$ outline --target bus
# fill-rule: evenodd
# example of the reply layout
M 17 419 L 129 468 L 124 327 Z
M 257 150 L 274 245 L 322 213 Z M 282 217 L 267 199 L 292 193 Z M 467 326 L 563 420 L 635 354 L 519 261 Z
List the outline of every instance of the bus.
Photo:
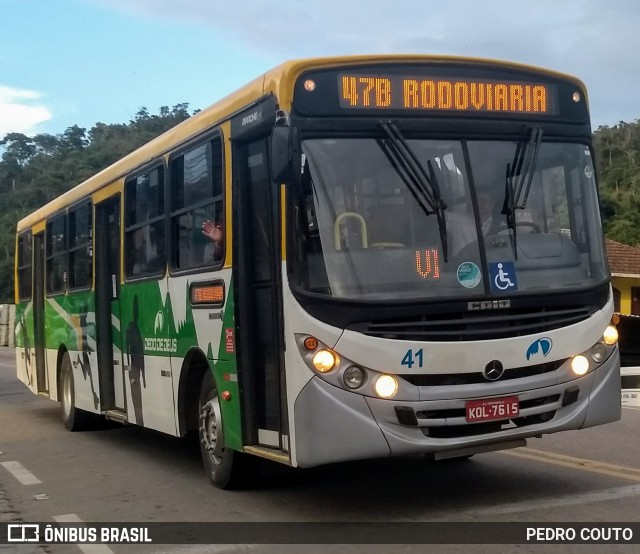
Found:
M 577 78 L 520 64 L 468 58 L 418 55 L 384 55 L 305 59 L 286 62 L 155 139 L 18 222 L 16 239 L 17 375 L 35 394 L 60 402 L 63 424 L 71 431 L 88 427 L 97 416 L 178 436 L 199 433 L 204 468 L 213 486 L 237 488 L 256 475 L 253 462 L 260 457 L 301 469 L 344 461 L 411 455 L 448 459 L 525 445 L 528 438 L 603 424 L 620 419 L 620 364 L 608 267 L 603 244 L 586 89 Z M 215 226 L 222 239 L 213 247 L 202 226 Z

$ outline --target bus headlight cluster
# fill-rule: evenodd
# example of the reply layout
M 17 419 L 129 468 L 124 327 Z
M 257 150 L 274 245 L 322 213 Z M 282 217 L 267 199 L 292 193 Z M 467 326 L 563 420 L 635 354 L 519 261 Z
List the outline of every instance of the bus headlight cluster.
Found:
M 604 332 L 602 338 L 587 351 L 573 357 L 570 366 L 573 374 L 579 377 L 583 376 L 590 371 L 595 369 L 607 360 L 612 353 L 618 341 L 618 332 L 614 324 L 607 326 Z
M 307 366 L 319 377 L 324 381 L 336 387 L 370 397 L 375 398 L 388 399 L 400 397 L 404 400 L 418 395 L 417 389 L 395 375 L 384 373 L 362 366 L 346 358 L 327 345 L 312 336 L 300 334 L 295 337 L 302 358 Z

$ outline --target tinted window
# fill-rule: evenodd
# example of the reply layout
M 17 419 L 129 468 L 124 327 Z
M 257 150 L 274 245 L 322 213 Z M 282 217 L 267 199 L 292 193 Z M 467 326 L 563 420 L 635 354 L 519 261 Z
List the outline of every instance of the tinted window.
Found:
M 165 209 L 163 167 L 158 167 L 128 180 L 125 185 L 125 273 L 127 277 L 139 277 L 160 275 L 164 272 L 165 264 L 165 234 L 164 217 Z
M 46 242 L 46 271 L 47 293 L 56 293 L 63 292 L 66 286 L 67 274 L 67 240 L 66 215 L 61 215 L 54 218 L 47 223 Z
M 32 292 L 32 233 L 29 231 L 20 235 L 18 239 L 18 284 L 19 298 L 26 300 L 31 298 Z
M 92 280 L 92 217 L 91 204 L 88 203 L 69 211 L 69 288 L 86 288 L 91 286 Z
M 204 236 L 202 232 L 203 223 L 208 220 L 224 230 L 223 209 L 223 161 L 222 142 L 220 137 L 216 137 L 211 140 L 195 147 L 172 159 L 171 164 L 171 228 L 173 249 L 172 256 L 172 267 L 177 270 L 184 270 L 221 264 L 224 256 L 223 240 L 216 244 Z

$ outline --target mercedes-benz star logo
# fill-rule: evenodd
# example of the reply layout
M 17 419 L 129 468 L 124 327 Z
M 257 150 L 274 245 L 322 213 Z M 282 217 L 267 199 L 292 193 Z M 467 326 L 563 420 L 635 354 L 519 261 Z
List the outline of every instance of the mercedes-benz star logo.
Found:
M 497 381 L 503 376 L 504 372 L 504 368 L 501 362 L 497 360 L 491 360 L 485 367 L 483 371 L 483 375 L 486 380 L 491 381 Z

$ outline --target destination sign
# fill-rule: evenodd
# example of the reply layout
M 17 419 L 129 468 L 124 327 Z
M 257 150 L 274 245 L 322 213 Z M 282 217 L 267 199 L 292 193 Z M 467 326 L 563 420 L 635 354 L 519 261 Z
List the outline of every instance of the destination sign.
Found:
M 557 115 L 555 86 L 543 83 L 490 80 L 428 76 L 392 75 L 343 73 L 338 75 L 339 103 L 342 109 L 379 110 L 423 110 L 435 112 L 488 112 L 522 114 L 549 115 Z

